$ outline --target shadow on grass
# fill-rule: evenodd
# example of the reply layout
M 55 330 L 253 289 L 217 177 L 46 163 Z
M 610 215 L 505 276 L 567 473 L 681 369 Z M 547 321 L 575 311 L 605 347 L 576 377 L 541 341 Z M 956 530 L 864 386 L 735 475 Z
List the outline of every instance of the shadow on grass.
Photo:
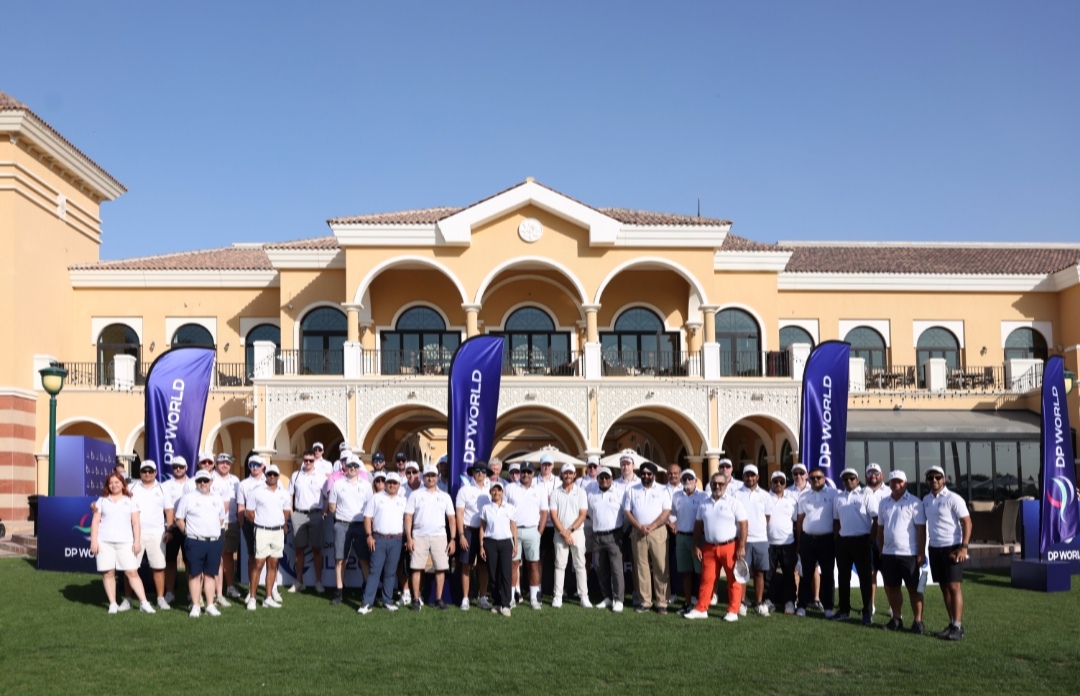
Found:
M 980 570 L 970 570 L 964 572 L 964 581 L 994 587 L 1011 587 L 1011 573 L 1009 569 L 982 569 Z
M 59 591 L 68 601 L 95 607 L 108 607 L 108 601 L 100 578 L 90 579 L 88 578 L 87 582 L 80 584 L 68 584 Z

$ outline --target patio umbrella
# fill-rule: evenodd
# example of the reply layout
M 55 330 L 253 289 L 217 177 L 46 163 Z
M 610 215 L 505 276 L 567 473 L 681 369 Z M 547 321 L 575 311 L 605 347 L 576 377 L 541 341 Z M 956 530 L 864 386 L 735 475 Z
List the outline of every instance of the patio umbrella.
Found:
M 510 458 L 505 461 L 508 463 L 539 462 L 540 458 L 545 455 L 549 455 L 553 458 L 555 465 L 561 465 L 567 463 L 573 464 L 576 466 L 583 466 L 585 462 L 566 453 L 553 446 L 548 445 L 528 453 Z
M 605 466 L 609 468 L 613 471 L 617 471 L 620 466 L 620 459 L 624 454 L 628 454 L 633 457 L 635 470 L 644 462 L 649 460 L 642 456 L 632 449 L 626 449 L 622 451 L 605 457 L 600 459 L 600 466 Z

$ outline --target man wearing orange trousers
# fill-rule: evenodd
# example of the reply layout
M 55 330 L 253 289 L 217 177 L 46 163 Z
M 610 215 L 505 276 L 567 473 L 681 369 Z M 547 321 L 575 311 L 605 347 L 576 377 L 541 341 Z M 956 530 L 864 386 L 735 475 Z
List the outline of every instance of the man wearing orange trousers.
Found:
M 730 480 L 730 474 L 717 472 L 710 478 L 710 498 L 698 508 L 694 534 L 695 551 L 702 562 L 702 571 L 697 606 L 683 616 L 688 619 L 703 619 L 708 617 L 708 608 L 719 565 L 724 568 L 727 580 L 728 607 L 724 620 L 730 622 L 738 621 L 738 613 L 746 586 L 736 581 L 733 573 L 735 563 L 745 557 L 748 522 L 747 512 L 741 501 L 726 491 Z

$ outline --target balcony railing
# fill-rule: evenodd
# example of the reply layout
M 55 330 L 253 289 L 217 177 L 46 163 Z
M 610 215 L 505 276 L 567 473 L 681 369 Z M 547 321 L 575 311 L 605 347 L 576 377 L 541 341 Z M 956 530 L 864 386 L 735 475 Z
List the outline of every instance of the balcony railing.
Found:
M 216 368 L 215 375 L 217 387 L 229 387 L 250 386 L 252 383 L 252 377 L 247 371 L 247 367 L 246 363 L 216 363 Z
M 546 350 L 535 348 L 531 351 L 522 347 L 517 349 L 504 351 L 502 367 L 502 374 L 509 376 L 571 376 L 583 374 L 581 357 L 576 351 L 554 350 Z
M 620 351 L 608 350 L 603 352 L 603 376 L 684 376 L 691 375 L 696 376 L 701 374 L 701 356 L 699 352 L 675 351 L 638 351 L 626 350 Z
M 867 367 L 865 371 L 865 385 L 867 389 L 877 389 L 893 391 L 914 391 L 920 388 L 920 378 L 918 369 L 914 366 L 893 365 L 888 367 Z
M 99 363 L 95 362 L 67 362 L 58 364 L 69 373 L 64 382 L 65 387 L 95 388 L 109 385 L 112 381 L 107 381 Z
M 293 349 L 278 351 L 275 367 L 275 375 L 344 375 L 344 350 L 315 350 Z
M 944 384 L 938 388 L 947 391 L 973 391 L 991 393 L 1021 393 L 1042 387 L 1042 363 L 1035 363 L 1010 374 L 1006 365 L 972 366 L 946 369 Z M 915 391 L 928 389 L 925 366 L 893 365 L 888 367 L 866 367 L 865 372 L 865 388 L 871 390 L 898 391 Z
M 720 375 L 726 377 L 792 377 L 790 353 L 786 351 L 740 351 L 736 352 L 720 350 Z
M 389 375 L 439 375 L 448 374 L 453 353 L 447 348 L 440 346 L 435 345 L 422 349 L 409 349 L 370 351 L 366 351 L 364 360 L 365 364 L 378 369 L 378 374 Z

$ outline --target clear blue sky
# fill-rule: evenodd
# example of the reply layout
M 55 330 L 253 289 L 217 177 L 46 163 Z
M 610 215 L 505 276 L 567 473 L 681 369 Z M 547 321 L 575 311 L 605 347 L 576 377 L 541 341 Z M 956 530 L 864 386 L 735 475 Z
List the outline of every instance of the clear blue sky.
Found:
M 168 2 L 71 2 L 10 2 L 3 9 L 5 59 L 0 88 L 25 103 L 128 187 L 129 193 L 104 207 L 104 259 L 227 245 L 235 241 L 274 241 L 326 235 L 328 217 L 473 202 L 529 176 L 592 205 L 694 214 L 733 219 L 734 232 L 753 239 L 1023 241 L 1080 241 L 1080 2 L 466 2 Z

